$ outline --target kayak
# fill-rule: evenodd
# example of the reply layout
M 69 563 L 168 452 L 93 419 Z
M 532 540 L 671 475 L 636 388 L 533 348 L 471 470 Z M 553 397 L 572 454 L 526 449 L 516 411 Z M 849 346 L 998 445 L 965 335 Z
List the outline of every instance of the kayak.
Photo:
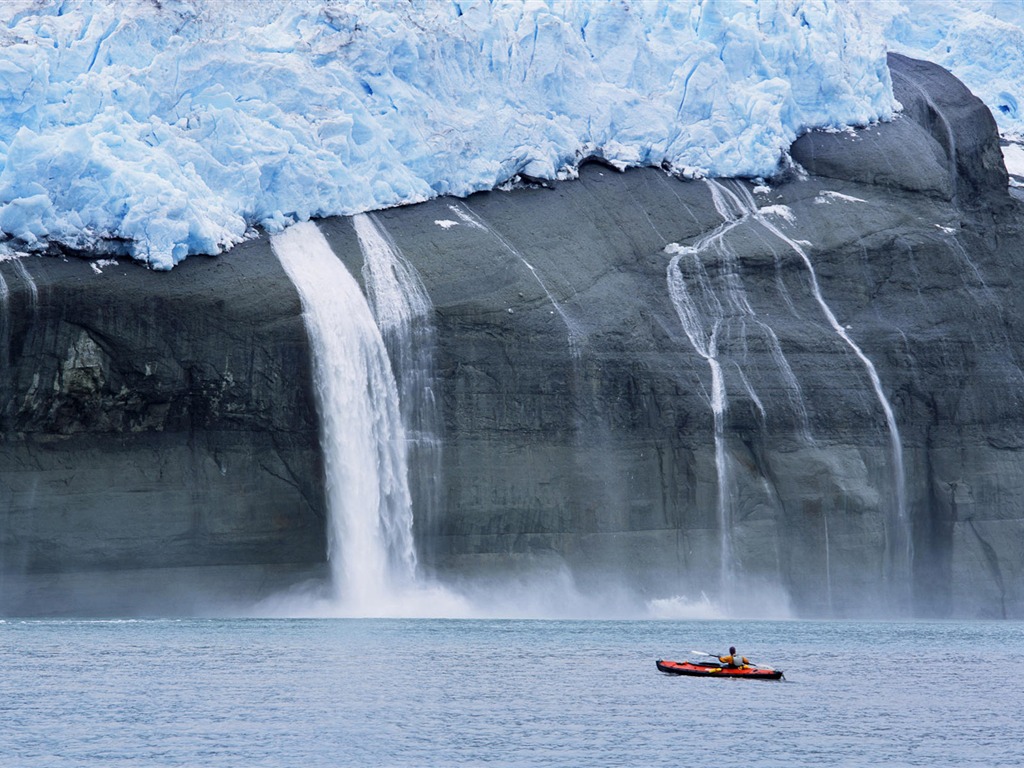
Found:
M 737 668 L 725 666 L 715 663 L 694 663 L 686 661 L 682 662 L 663 660 L 656 660 L 657 668 L 662 672 L 670 674 L 706 677 L 723 677 L 749 679 L 776 680 L 783 678 L 783 671 L 765 667 L 745 666 Z

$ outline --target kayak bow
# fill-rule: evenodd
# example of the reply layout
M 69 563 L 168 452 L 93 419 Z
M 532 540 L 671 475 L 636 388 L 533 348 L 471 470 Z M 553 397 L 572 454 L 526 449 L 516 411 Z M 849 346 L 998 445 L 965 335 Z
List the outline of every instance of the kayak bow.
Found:
M 738 668 L 725 666 L 720 664 L 681 662 L 658 659 L 656 664 L 659 671 L 669 674 L 704 677 L 724 677 L 746 679 L 779 680 L 784 677 L 782 670 L 747 665 Z

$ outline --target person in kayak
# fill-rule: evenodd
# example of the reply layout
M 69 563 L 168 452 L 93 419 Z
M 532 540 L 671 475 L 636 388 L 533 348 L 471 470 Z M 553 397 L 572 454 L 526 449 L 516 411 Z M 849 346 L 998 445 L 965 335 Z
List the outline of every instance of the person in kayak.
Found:
M 738 656 L 735 647 L 731 646 L 729 649 L 729 654 L 718 656 L 719 660 L 724 666 L 734 668 L 740 668 L 751 664 L 746 657 Z

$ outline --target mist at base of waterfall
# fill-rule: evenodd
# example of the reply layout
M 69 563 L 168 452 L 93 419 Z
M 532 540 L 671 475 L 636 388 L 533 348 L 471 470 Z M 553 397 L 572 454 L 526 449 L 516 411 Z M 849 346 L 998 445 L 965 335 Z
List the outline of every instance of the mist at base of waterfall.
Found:
M 735 591 L 724 597 L 714 592 L 697 589 L 692 592 L 669 584 L 657 595 L 630 586 L 611 575 L 594 584 L 576 575 L 565 565 L 543 564 L 531 570 L 471 576 L 454 576 L 447 580 L 426 579 L 395 586 L 386 594 L 340 598 L 329 582 L 308 582 L 250 605 L 238 605 L 226 614 L 265 618 L 448 618 L 473 619 L 624 620 L 663 619 L 787 619 L 795 617 L 786 590 L 763 579 L 736 577 L 733 583 Z

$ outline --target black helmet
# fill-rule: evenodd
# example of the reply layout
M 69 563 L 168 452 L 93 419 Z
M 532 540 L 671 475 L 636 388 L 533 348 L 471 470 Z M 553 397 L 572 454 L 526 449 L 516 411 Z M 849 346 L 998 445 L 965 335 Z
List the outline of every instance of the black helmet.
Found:
M 729 649 L 730 655 L 734 655 L 736 652 L 736 648 L 732 646 Z

